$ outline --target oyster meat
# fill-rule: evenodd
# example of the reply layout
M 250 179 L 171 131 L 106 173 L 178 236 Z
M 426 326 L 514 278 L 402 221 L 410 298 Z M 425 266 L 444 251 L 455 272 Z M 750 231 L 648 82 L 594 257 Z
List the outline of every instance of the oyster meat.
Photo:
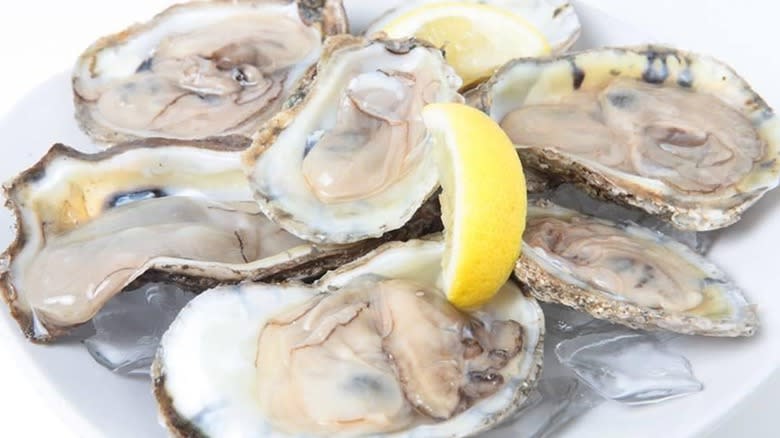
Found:
M 617 202 L 635 206 L 667 219 L 680 229 L 703 231 L 721 228 L 736 222 L 743 212 L 777 184 L 780 177 L 780 123 L 772 110 L 732 69 L 714 59 L 670 48 L 645 47 L 639 48 L 600 49 L 549 59 L 528 59 L 511 62 L 481 87 L 474 102 L 502 126 L 516 145 L 523 161 L 527 166 L 576 184 L 594 195 Z
M 386 244 L 365 257 L 326 275 L 312 287 L 293 284 L 268 285 L 250 284 L 213 289 L 197 297 L 177 318 L 164 336 L 153 370 L 155 390 L 163 418 L 173 435 L 217 437 L 231 435 L 246 437 L 327 436 L 457 437 L 468 436 L 488 430 L 516 412 L 535 383 L 540 370 L 544 324 L 541 309 L 534 299 L 523 295 L 512 282 L 507 283 L 492 302 L 471 315 L 454 309 L 436 286 L 445 244 L 439 239 Z
M 370 40 L 349 36 L 337 36 L 328 40 L 322 58 L 317 65 L 314 81 L 305 83 L 300 93 L 306 97 L 289 109 L 278 114 L 259 131 L 244 156 L 244 164 L 257 200 L 265 214 L 291 233 L 310 241 L 344 243 L 375 237 L 403 226 L 438 186 L 438 174 L 431 143 L 421 117 L 421 110 L 427 103 L 457 101 L 462 99 L 458 92 L 460 80 L 445 62 L 440 51 L 416 40 Z
M 292 94 L 295 85 L 320 55 L 323 40 L 329 35 L 346 32 L 346 19 L 340 0 L 325 0 L 317 2 L 293 0 L 235 0 L 237 1 L 194 2 L 173 6 L 145 24 L 136 25 L 117 34 L 101 38 L 80 56 L 73 74 L 73 86 L 76 116 L 81 127 L 90 137 L 101 143 L 114 143 L 140 137 L 157 137 L 189 139 L 232 134 L 250 135 L 266 120 L 277 112 Z
M 628 222 L 617 222 L 597 218 L 559 207 L 547 201 L 540 201 L 529 207 L 527 227 L 524 236 L 523 255 L 516 265 L 515 274 L 528 292 L 542 301 L 559 303 L 589 313 L 593 316 L 638 329 L 660 328 L 687 334 L 718 336 L 751 336 L 759 324 L 754 308 L 746 299 L 742 292 L 721 270 L 686 246 L 661 234 Z
M 234 137 L 232 142 L 225 138 L 219 141 L 147 140 L 117 146 L 108 151 L 89 156 L 58 144 L 35 165 L 13 180 L 6 188 L 7 202 L 17 218 L 17 237 L 3 256 L 6 269 L 0 276 L 0 289 L 24 332 L 34 340 L 48 341 L 91 319 L 109 299 L 133 283 L 141 281 L 174 281 L 197 291 L 223 283 L 234 283 L 247 279 L 266 280 L 315 277 L 378 246 L 380 239 L 347 246 L 309 244 L 282 230 L 259 211 L 240 165 L 240 152 L 248 145 L 244 137 Z M 416 220 L 389 238 L 403 238 L 406 232 L 419 225 L 418 233 L 429 232 L 436 213 L 429 208 L 421 211 L 424 223 Z

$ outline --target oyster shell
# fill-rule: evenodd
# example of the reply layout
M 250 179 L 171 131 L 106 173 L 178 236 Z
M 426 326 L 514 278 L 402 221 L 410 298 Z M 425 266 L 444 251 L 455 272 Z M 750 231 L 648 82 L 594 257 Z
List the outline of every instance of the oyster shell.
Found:
M 285 232 L 259 212 L 240 165 L 240 153 L 247 145 L 247 138 L 238 137 L 196 141 L 148 140 L 120 145 L 106 152 L 90 155 L 57 144 L 37 163 L 6 186 L 6 196 L 17 221 L 17 237 L 2 256 L 6 270 L 0 274 L 0 290 L 25 334 L 35 341 L 48 341 L 91 319 L 109 299 L 134 283 L 152 281 L 177 282 L 197 292 L 223 283 L 235 283 L 246 279 L 269 280 L 315 277 L 380 245 L 381 239 L 346 246 L 309 244 Z M 436 230 L 437 212 L 429 206 L 407 227 L 383 238 L 405 238 Z
M 516 145 L 525 165 L 578 185 L 592 194 L 615 202 L 632 205 L 669 220 L 680 229 L 704 231 L 725 227 L 733 223 L 767 191 L 777 186 L 780 173 L 780 123 L 771 108 L 731 69 L 715 59 L 674 49 L 651 47 L 600 49 L 549 59 L 521 59 L 509 63 L 479 89 L 476 104 L 502 125 Z
M 525 176 L 527 192 L 532 194 L 541 193 L 552 190 L 557 186 L 557 182 L 548 177 L 547 175 L 529 167 L 528 169 L 524 169 L 524 176 Z
M 248 284 L 210 290 L 193 300 L 166 332 L 153 367 L 154 387 L 163 420 L 173 436 L 223 436 L 240 429 L 240 436 L 319 436 L 456 437 L 471 436 L 490 429 L 516 412 L 534 385 L 540 371 L 544 325 L 540 307 L 533 298 L 526 297 L 509 281 L 490 304 L 471 316 L 452 309 L 436 288 L 444 246 L 440 239 L 386 244 L 367 256 L 326 275 L 312 287 L 295 284 L 274 285 Z
M 146 23 L 133 26 L 119 33 L 99 39 L 80 56 L 73 74 L 73 86 L 76 117 L 83 131 L 99 143 L 113 143 L 143 137 L 158 137 L 189 139 L 232 134 L 250 135 L 266 120 L 279 110 L 309 66 L 316 62 L 325 36 L 346 32 L 346 19 L 340 0 L 303 1 L 295 0 L 237 0 L 233 1 L 199 1 L 173 6 Z
M 528 222 L 524 236 L 523 255 L 516 265 L 515 276 L 524 284 L 523 289 L 542 301 L 559 303 L 590 314 L 595 317 L 639 329 L 661 328 L 681 333 L 716 336 L 751 336 L 758 326 L 758 319 L 753 306 L 749 304 L 742 292 L 720 269 L 684 245 L 661 234 L 629 222 L 617 222 L 597 218 L 559 207 L 549 202 L 541 201 L 528 207 Z
M 312 81 L 304 83 L 299 94 L 306 97 L 272 119 L 255 135 L 253 145 L 244 153 L 244 164 L 257 200 L 265 214 L 293 234 L 314 242 L 348 243 L 374 237 L 403 226 L 438 186 L 438 175 L 431 144 L 421 117 L 422 107 L 429 102 L 458 101 L 462 99 L 457 91 L 461 82 L 444 60 L 440 51 L 416 40 L 370 40 L 349 36 L 337 36 L 329 39 Z
M 499 7 L 512 11 L 524 18 L 540 32 L 545 36 L 553 54 L 561 54 L 573 46 L 579 37 L 581 30 L 579 19 L 571 3 L 567 0 L 459 0 L 459 3 L 481 3 Z M 376 34 L 394 19 L 424 4 L 441 3 L 447 3 L 449 0 L 414 0 L 403 2 L 403 6 L 390 10 L 369 25 L 364 34 L 370 36 Z

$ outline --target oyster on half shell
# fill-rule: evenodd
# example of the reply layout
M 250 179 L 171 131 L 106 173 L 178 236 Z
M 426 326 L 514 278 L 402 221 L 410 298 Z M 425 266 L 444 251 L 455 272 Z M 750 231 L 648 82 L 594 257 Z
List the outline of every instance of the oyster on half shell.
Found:
M 661 328 L 681 333 L 716 336 L 751 336 L 759 324 L 754 307 L 747 301 L 742 291 L 716 266 L 686 246 L 659 233 L 629 222 L 617 222 L 597 218 L 559 207 L 546 200 L 529 206 L 522 256 L 516 266 L 515 275 L 523 285 L 523 289 L 542 301 L 559 303 L 588 313 L 595 317 L 639 329 Z
M 299 93 L 305 97 L 287 110 L 276 115 L 255 135 L 253 145 L 244 153 L 244 164 L 257 200 L 265 214 L 291 233 L 308 240 L 318 242 L 348 243 L 378 236 L 403 226 L 438 187 L 437 169 L 431 142 L 421 116 L 422 109 L 427 103 L 461 101 L 458 91 L 460 81 L 439 50 L 415 40 L 370 40 L 349 36 L 336 36 L 328 40 L 311 82 L 306 82 Z
M 210 290 L 194 299 L 179 315 L 164 336 L 153 367 L 154 387 L 162 418 L 173 436 L 235 437 L 346 437 L 350 436 L 451 438 L 475 435 L 492 428 L 516 412 L 531 391 L 540 372 L 544 323 L 539 303 L 521 293 L 513 282 L 508 282 L 488 305 L 469 315 L 453 308 L 436 286 L 445 244 L 438 238 L 391 243 L 325 276 L 313 286 L 247 284 Z
M 17 237 L 3 255 L 5 269 L 0 276 L 0 290 L 24 332 L 35 341 L 48 341 L 91 319 L 110 298 L 136 282 L 157 281 L 175 282 L 196 291 L 249 279 L 270 281 L 292 278 L 314 278 L 378 246 L 382 239 L 348 245 L 314 245 L 294 237 L 269 220 L 259 211 L 240 165 L 240 152 L 248 145 L 244 136 L 217 140 L 185 141 L 151 139 L 122 145 L 91 156 L 57 144 L 39 162 L 5 186 L 9 205 L 17 219 Z M 427 208 L 405 228 L 383 238 L 406 238 L 435 230 L 438 213 Z
M 595 196 L 640 208 L 669 220 L 680 229 L 703 231 L 725 227 L 733 223 L 767 191 L 777 186 L 780 173 L 780 121 L 762 99 L 730 68 L 715 59 L 674 49 L 651 47 L 600 49 L 548 59 L 521 59 L 508 63 L 469 99 L 501 124 L 515 144 L 525 165 L 579 186 Z
M 82 129 L 98 143 L 113 143 L 143 137 L 190 139 L 233 134 L 250 135 L 266 120 L 278 111 L 291 95 L 296 83 L 319 57 L 325 36 L 346 32 L 346 19 L 340 0 L 301 1 L 297 0 L 237 0 L 233 1 L 197 1 L 173 6 L 146 23 L 133 26 L 119 33 L 99 39 L 80 56 L 73 74 L 73 88 L 77 119 Z
M 552 54 L 559 54 L 565 52 L 575 44 L 581 32 L 581 27 L 579 19 L 570 1 L 566 0 L 460 0 L 456 3 L 476 3 L 499 7 L 513 12 L 523 18 L 543 35 L 550 46 Z M 420 6 L 438 3 L 451 3 L 451 0 L 408 0 L 403 2 L 403 5 L 388 11 L 369 25 L 365 32 L 368 37 L 380 32 L 388 23 Z

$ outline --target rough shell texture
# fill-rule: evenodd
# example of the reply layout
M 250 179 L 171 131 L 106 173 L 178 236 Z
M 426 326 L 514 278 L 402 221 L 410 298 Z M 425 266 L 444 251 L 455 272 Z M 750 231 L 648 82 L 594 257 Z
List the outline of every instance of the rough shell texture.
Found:
M 526 185 L 528 193 L 541 193 L 553 189 L 558 185 L 558 181 L 532 168 L 526 168 L 524 172 L 526 180 Z
M 146 31 L 154 27 L 155 23 L 167 17 L 177 14 L 180 10 L 192 8 L 207 8 L 216 4 L 233 4 L 237 3 L 260 4 L 264 3 L 275 4 L 288 4 L 295 2 L 298 6 L 300 17 L 305 24 L 319 28 L 324 39 L 328 36 L 346 33 L 348 29 L 347 17 L 342 4 L 342 0 L 215 0 L 211 1 L 200 0 L 174 5 L 161 12 L 148 22 L 133 25 L 118 33 L 102 37 L 87 48 L 77 61 L 77 64 L 94 65 L 97 54 L 112 47 L 120 45 L 135 35 Z M 78 94 L 74 92 L 74 103 L 76 119 L 80 127 L 87 135 L 98 143 L 110 145 L 135 140 L 136 136 L 115 131 L 96 123 L 91 114 L 88 102 Z M 253 121 L 248 120 L 244 123 L 248 125 Z
M 564 182 L 574 183 L 593 196 L 619 203 L 634 206 L 670 221 L 680 229 L 703 231 L 725 227 L 739 220 L 742 213 L 769 190 L 777 186 L 780 175 L 780 120 L 762 98 L 730 67 L 712 58 L 667 47 L 645 46 L 639 47 L 598 49 L 545 59 L 520 59 L 510 62 L 469 96 L 470 103 L 500 121 L 516 98 L 514 108 L 520 107 L 528 96 L 539 93 L 534 88 L 552 87 L 557 95 L 565 95 L 580 89 L 596 89 L 617 78 L 626 78 L 713 94 L 749 119 L 767 146 L 765 155 L 739 185 L 722 194 L 712 206 L 703 206 L 715 198 L 707 193 L 699 197 L 683 195 L 663 184 L 645 184 L 641 179 L 605 174 L 600 170 L 550 148 L 519 148 L 523 164 Z M 517 97 L 506 98 L 508 94 Z
M 690 335 L 713 335 L 713 331 L 719 332 L 717 336 L 731 337 L 736 336 L 752 336 L 759 325 L 755 316 L 739 325 L 727 320 L 708 322 L 702 325 L 702 318 L 683 314 L 669 314 L 660 309 L 644 308 L 628 302 L 616 301 L 602 295 L 594 295 L 576 286 L 552 276 L 538 265 L 524 255 L 518 262 L 515 269 L 515 276 L 520 279 L 521 289 L 541 301 L 551 303 L 557 303 L 589 314 L 597 318 L 621 324 L 634 329 L 645 330 L 663 329 Z
M 536 261 L 540 256 L 531 248 L 524 244 L 523 254 L 516 264 L 514 275 L 520 282 L 522 290 L 541 301 L 560 304 L 588 313 L 596 318 L 606 320 L 636 329 L 649 330 L 663 329 L 685 334 L 729 337 L 744 336 L 752 336 L 757 330 L 759 323 L 755 308 L 747 304 L 741 309 L 738 317 L 732 318 L 713 319 L 683 312 L 672 312 L 659 308 L 646 307 L 567 281 L 560 275 Z M 739 294 L 738 298 L 744 300 L 738 288 L 714 265 L 683 245 L 658 233 L 627 222 L 627 227 L 633 227 L 643 234 L 654 236 L 683 254 L 685 259 L 698 264 L 709 273 L 731 293 Z M 538 201 L 534 204 L 541 208 L 557 207 L 546 201 Z

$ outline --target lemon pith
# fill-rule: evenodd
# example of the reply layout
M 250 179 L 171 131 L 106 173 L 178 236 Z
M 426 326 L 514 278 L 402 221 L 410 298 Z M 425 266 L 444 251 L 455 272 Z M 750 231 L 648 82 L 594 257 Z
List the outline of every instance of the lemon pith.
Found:
M 529 56 L 541 56 L 549 54 L 551 49 L 545 37 L 523 17 L 507 9 L 484 4 L 461 2 L 447 2 L 425 5 L 402 14 L 382 28 L 392 38 L 416 36 L 444 49 L 447 59 L 464 81 L 466 86 L 491 75 L 499 67 L 513 58 Z
M 525 181 L 520 161 L 512 143 L 500 127 L 487 116 L 475 109 L 461 104 L 429 104 L 423 111 L 423 117 L 434 141 L 439 161 L 442 209 L 442 217 L 445 227 L 445 254 L 443 262 L 443 286 L 450 302 L 461 308 L 475 308 L 488 301 L 507 280 L 520 253 L 526 213 L 526 194 Z

